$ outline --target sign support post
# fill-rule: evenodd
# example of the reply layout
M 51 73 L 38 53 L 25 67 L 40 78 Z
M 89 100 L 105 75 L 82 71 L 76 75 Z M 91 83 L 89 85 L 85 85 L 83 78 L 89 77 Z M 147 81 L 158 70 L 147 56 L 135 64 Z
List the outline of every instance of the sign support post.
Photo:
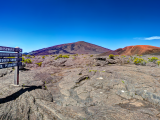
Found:
M 14 81 L 14 85 L 19 85 L 19 65 L 17 65 L 16 67 L 15 65 L 15 70 Z M 18 58 L 19 60 L 19 51 L 15 53 L 18 53 L 17 59 Z M 18 48 L 20 47 L 15 47 Z M 19 62 L 18 60 L 17 63 Z

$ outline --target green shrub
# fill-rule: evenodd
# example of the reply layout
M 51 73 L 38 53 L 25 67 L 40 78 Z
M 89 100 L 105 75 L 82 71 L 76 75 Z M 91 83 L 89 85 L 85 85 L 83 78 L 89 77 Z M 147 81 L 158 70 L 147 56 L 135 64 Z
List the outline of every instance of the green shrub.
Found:
M 36 63 L 40 68 L 42 64 L 42 63 L 43 62 L 38 62 L 40 63 Z
M 25 61 L 24 59 L 25 63 L 27 63 L 31 64 L 32 63 L 31 59 L 25 59 Z
M 78 54 L 74 54 L 73 56 L 78 56 Z
M 59 58 L 69 58 L 69 56 L 67 55 L 63 55 L 61 54 L 54 59 L 57 60 Z
M 133 61 L 138 58 L 136 57 L 132 57 L 131 60 Z
M 126 57 L 125 55 L 121 55 L 121 58 Z
M 46 56 L 42 56 L 43 60 L 45 57 Z
M 134 60 L 134 64 L 137 64 L 135 65 L 140 64 L 145 60 L 141 58 L 135 58 Z
M 26 63 L 25 62 L 25 58 L 23 57 L 22 57 L 22 62 Z
M 133 62 L 133 57 L 131 55 L 129 59 L 131 59 Z
M 146 60 L 145 60 L 141 62 L 141 65 L 145 66 L 147 62 Z
M 141 57 L 142 55 L 137 54 L 136 56 L 137 56 Z
M 62 58 L 62 54 L 61 53 L 58 57 L 58 58 Z
M 110 59 L 114 59 L 114 55 L 112 54 L 110 54 L 109 57 Z
M 62 55 L 62 58 L 69 58 L 69 56 L 67 55 Z
M 54 59 L 57 60 L 59 58 L 57 57 Z
M 97 72 L 97 70 L 89 70 L 90 73 L 92 71 Z
M 148 58 L 149 60 L 147 61 L 151 62 L 155 62 L 159 59 L 156 57 L 151 57 L 153 58 Z
M 160 65 L 160 61 L 157 61 L 158 67 Z

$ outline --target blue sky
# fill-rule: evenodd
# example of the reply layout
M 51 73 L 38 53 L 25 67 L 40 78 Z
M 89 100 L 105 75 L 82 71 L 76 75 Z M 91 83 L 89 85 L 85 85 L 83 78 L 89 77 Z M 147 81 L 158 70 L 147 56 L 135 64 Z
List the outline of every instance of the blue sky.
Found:
M 156 46 L 160 47 L 160 0 L 0 0 L 0 46 L 14 47 L 18 46 L 23 49 L 23 52 L 30 52 L 30 51 L 61 44 L 82 41 L 88 42 L 94 44 L 113 50 L 124 47 L 134 45 L 149 45 Z

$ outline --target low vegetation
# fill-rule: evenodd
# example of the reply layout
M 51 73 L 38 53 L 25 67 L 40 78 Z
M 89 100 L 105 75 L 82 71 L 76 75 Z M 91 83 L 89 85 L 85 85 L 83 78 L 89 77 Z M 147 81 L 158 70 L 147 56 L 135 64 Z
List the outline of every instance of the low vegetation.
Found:
M 23 56 L 22 58 L 22 62 L 24 63 L 28 63 L 31 64 L 32 62 L 32 60 L 27 58 L 26 60 Z
M 62 58 L 69 58 L 69 55 L 62 55 Z
M 60 58 L 69 58 L 69 55 L 63 55 L 61 54 L 54 59 L 56 60 Z
M 114 55 L 112 54 L 110 54 L 109 57 L 110 59 L 114 59 Z
M 121 55 L 121 58 L 127 57 L 125 55 Z
M 40 68 L 42 64 L 42 62 L 38 62 L 40 63 L 34 63 L 37 64 Z
M 141 58 L 135 58 L 134 60 L 134 64 L 137 64 L 135 65 L 140 64 L 145 60 Z
M 157 61 L 158 67 L 160 65 L 160 61 Z
M 78 54 L 74 54 L 73 56 L 78 56 Z
M 91 71 L 97 72 L 97 70 L 89 70 L 89 72 L 93 72 Z
M 27 63 L 31 64 L 32 63 L 31 59 L 27 59 L 26 58 L 25 63 Z
M 151 62 L 155 62 L 159 59 L 156 57 L 151 57 L 153 58 L 148 58 L 148 61 Z
M 149 62 L 141 58 L 134 57 L 134 64 L 138 65 L 142 65 L 145 66 L 147 62 L 148 63 Z
M 124 59 L 123 60 L 123 63 L 124 61 L 126 65 L 127 64 L 134 63 L 136 65 L 140 65 L 145 66 L 147 63 L 152 62 L 155 64 L 158 64 L 156 65 L 160 66 L 160 59 L 159 59 L 156 57 L 147 58 L 149 59 L 147 61 L 144 56 L 144 58 L 142 58 L 142 55 L 137 55 L 131 56 L 131 55 L 126 57 L 125 55 L 116 55 L 110 54 L 108 58 L 109 59 L 115 59 L 116 61 Z M 45 61 L 46 56 L 52 56 L 51 59 L 53 56 L 56 58 L 52 58 L 56 60 L 60 58 L 70 58 L 70 57 L 74 59 L 78 57 L 75 57 L 79 55 L 77 54 L 72 55 L 66 54 L 64 55 L 60 54 L 58 55 L 48 55 L 40 56 L 36 56 L 32 55 L 34 56 L 27 55 L 27 57 L 22 57 L 22 62 L 24 63 L 31 64 L 34 59 L 34 63 L 38 65 L 40 68 L 42 64 L 42 62 L 37 61 L 36 63 L 36 58 L 38 57 L 42 57 Z M 81 54 L 82 56 L 80 57 L 87 59 L 88 57 L 92 57 L 95 55 L 89 55 L 85 56 Z M 84 64 L 87 66 L 96 66 L 93 64 L 94 65 L 90 64 Z M 89 70 L 89 72 L 93 71 L 95 70 Z M 8 57 L 11 58 L 16 58 L 14 57 Z M 118 59 L 121 57 L 122 59 Z M 31 58 L 26 58 L 29 57 Z M 112 64 L 107 64 L 110 65 Z M 114 64 L 116 64 L 115 62 Z

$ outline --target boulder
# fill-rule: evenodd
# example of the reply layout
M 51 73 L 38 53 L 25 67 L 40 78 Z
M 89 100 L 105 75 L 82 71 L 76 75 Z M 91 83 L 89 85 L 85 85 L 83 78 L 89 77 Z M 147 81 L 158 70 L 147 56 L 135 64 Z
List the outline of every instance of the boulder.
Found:
M 97 66 L 105 66 L 106 65 L 106 61 L 103 61 L 99 60 L 95 62 L 94 65 Z
M 47 67 L 53 65 L 53 58 L 49 57 L 48 58 L 44 58 L 46 59 L 42 62 L 42 67 Z
M 117 62 L 117 60 L 111 59 L 107 59 L 106 62 L 107 60 L 107 64 L 116 64 Z
M 70 67 L 74 65 L 75 64 L 72 58 L 68 58 L 66 62 L 64 63 L 66 67 Z
M 53 64 L 55 67 L 61 67 L 65 66 L 65 61 L 66 63 L 67 59 L 61 58 L 56 60 L 55 60 Z

